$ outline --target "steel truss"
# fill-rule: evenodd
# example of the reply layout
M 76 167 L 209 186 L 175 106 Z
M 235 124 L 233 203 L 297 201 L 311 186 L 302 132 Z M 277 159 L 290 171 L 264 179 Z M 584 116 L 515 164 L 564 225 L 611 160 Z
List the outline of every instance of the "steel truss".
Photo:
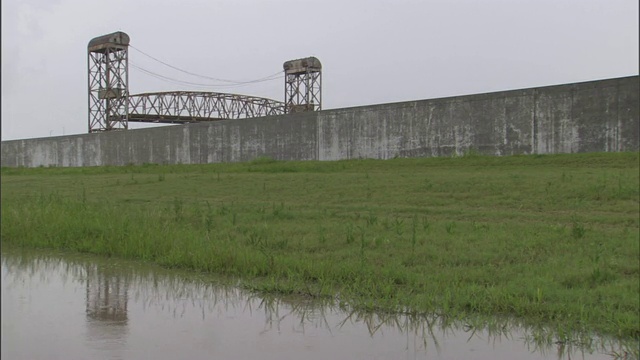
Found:
M 317 111 L 321 109 L 321 65 L 319 59 L 312 57 L 289 61 L 283 64 L 285 72 L 285 102 L 265 98 L 225 93 L 187 91 L 158 92 L 129 95 L 128 74 L 128 52 L 130 37 L 121 31 L 91 39 L 88 45 L 88 54 L 89 132 L 95 132 L 117 130 L 126 130 L 129 122 L 172 123 L 185 123 L 216 120 L 249 118 L 305 111 Z
M 89 110 L 89 132 L 94 132 L 114 130 L 123 130 L 128 128 L 127 118 L 128 112 L 128 51 L 129 37 L 125 33 L 117 32 L 115 33 L 92 39 L 88 46 L 88 74 Z
M 288 61 L 283 64 L 285 75 L 285 111 L 288 113 L 307 111 L 319 111 L 322 107 L 321 95 L 322 71 L 322 67 L 320 61 L 314 57 L 307 58 Z
M 128 121 L 133 122 L 174 123 L 185 123 L 229 119 L 237 119 L 284 114 L 284 103 L 270 99 L 241 95 L 210 92 L 176 91 L 174 92 L 159 92 L 130 95 L 128 106 L 129 110 Z

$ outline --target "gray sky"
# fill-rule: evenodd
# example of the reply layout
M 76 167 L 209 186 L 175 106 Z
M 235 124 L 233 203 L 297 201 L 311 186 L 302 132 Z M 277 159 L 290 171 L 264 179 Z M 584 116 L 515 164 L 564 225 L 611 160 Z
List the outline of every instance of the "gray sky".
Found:
M 420 1 L 386 0 L 288 0 L 182 0 L 2 0 L 2 140 L 87 133 L 87 43 L 94 37 L 117 31 L 129 33 L 133 46 L 171 65 L 202 75 L 242 81 L 260 78 L 282 70 L 283 61 L 310 56 L 317 56 L 323 64 L 323 108 L 327 109 L 506 90 L 635 75 L 639 73 L 639 0 L 428 0 Z M 283 79 L 233 88 L 195 88 L 164 82 L 130 67 L 130 90 L 132 94 L 153 91 L 186 90 L 205 90 L 267 97 L 283 101 Z M 130 48 L 130 63 L 165 76 L 192 82 L 210 82 L 171 69 Z M 140 128 L 142 124 L 130 124 L 130 128 Z

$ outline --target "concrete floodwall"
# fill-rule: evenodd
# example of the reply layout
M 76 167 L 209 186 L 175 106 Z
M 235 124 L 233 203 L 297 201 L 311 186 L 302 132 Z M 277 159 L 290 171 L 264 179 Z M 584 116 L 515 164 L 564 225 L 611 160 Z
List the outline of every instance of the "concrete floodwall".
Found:
M 280 160 L 335 160 L 359 158 L 385 159 L 399 157 L 446 156 L 471 152 L 494 155 L 639 151 L 640 85 L 638 76 L 620 78 L 520 90 L 368 106 L 238 120 L 231 120 L 123 131 L 20 140 L 3 141 L 1 145 L 2 166 L 16 167 L 59 166 L 89 166 L 155 163 L 166 164 L 209 163 L 247 161 L 263 155 Z

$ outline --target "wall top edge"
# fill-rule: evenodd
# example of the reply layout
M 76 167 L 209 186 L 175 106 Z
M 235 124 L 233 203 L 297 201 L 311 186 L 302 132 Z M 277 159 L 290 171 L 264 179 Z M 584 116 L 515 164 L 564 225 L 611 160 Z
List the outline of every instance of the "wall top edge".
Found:
M 340 113 L 347 111 L 378 110 L 388 108 L 393 108 L 413 106 L 419 103 L 429 103 L 465 101 L 477 101 L 492 98 L 511 97 L 526 96 L 536 92 L 547 93 L 552 93 L 566 91 L 576 91 L 594 88 L 603 88 L 624 85 L 628 85 L 636 87 L 640 87 L 640 75 L 631 75 L 622 77 L 592 80 L 580 82 L 516 89 L 484 93 L 469 94 L 435 98 L 423 99 L 386 103 L 374 104 L 342 108 L 328 109 L 317 112 L 313 112 L 313 115 Z M 88 134 L 88 133 L 46 137 L 2 140 L 0 144 L 8 144 L 26 141 L 52 141 L 56 142 L 61 140 L 85 137 L 95 137 L 110 136 L 114 134 L 105 132 Z M 200 126 L 206 126 L 212 124 L 233 123 L 254 120 L 260 118 L 250 118 L 248 119 L 218 120 L 219 121 L 192 123 L 179 125 L 171 125 L 148 128 L 134 129 L 124 131 L 122 132 L 156 131 L 160 128 L 178 128 Z M 303 116 L 303 113 L 294 114 L 274 115 L 262 117 L 263 118 L 276 118 L 292 116 Z

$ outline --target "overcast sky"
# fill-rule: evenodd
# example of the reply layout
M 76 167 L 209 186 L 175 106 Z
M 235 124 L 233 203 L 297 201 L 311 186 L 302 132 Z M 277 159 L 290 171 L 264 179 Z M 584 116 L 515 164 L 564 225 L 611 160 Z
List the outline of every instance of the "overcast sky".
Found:
M 323 64 L 323 108 L 327 109 L 497 91 L 626 76 L 639 74 L 638 0 L 425 0 L 421 1 L 343 0 L 282 1 L 270 0 L 100 0 L 2 0 L 2 140 L 87 133 L 87 43 L 94 37 L 117 31 L 125 31 L 136 48 L 176 67 L 205 76 L 243 81 L 265 77 L 281 70 L 284 61 L 310 56 L 317 56 Z M 177 90 L 207 90 L 158 80 L 130 67 L 130 93 Z M 234 88 L 212 87 L 208 91 L 229 92 L 283 100 L 283 79 Z M 130 48 L 130 63 L 153 72 L 181 80 L 201 83 L 210 81 L 180 73 Z M 133 129 L 143 125 L 129 124 Z

